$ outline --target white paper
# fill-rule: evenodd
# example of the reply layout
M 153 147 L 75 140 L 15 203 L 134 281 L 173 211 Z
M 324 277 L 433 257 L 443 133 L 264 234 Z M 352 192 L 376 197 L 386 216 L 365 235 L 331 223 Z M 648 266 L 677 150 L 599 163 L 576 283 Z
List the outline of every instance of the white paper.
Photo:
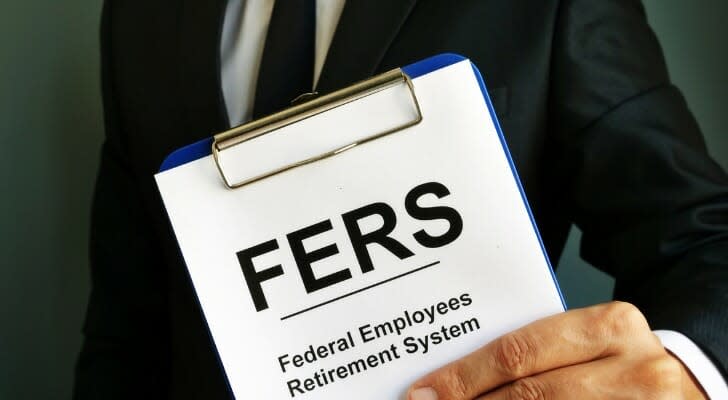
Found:
M 402 399 L 407 386 L 420 376 L 479 347 L 498 336 L 534 320 L 563 311 L 562 302 L 543 251 L 469 61 L 462 61 L 413 80 L 424 118 L 419 125 L 328 158 L 234 190 L 225 189 L 210 155 L 155 176 L 183 255 L 233 392 L 238 399 Z M 309 119 L 279 132 L 290 142 L 258 143 L 254 151 L 237 146 L 238 157 L 225 152 L 225 170 L 242 177 L 255 168 L 244 161 L 276 157 L 296 157 L 295 151 L 329 150 L 340 137 L 349 138 L 412 117 L 411 103 L 401 87 L 379 93 L 375 101 L 359 101 Z M 377 243 L 366 246 L 375 269 L 363 274 L 341 215 L 374 203 L 384 203 L 396 212 L 396 227 L 388 235 L 414 254 L 402 260 Z M 335 243 L 339 253 L 311 264 L 316 279 L 347 269 L 351 278 L 307 294 L 287 237 L 289 233 L 328 220 L 332 228 L 302 242 L 307 253 Z M 433 181 L 447 188 L 450 194 L 439 198 L 433 194 L 423 195 L 417 203 L 421 208 L 443 206 L 455 210 L 462 220 L 462 230 L 455 240 L 439 248 L 427 248 L 412 236 L 421 229 L 434 238 L 454 228 L 445 219 L 419 220 L 407 213 L 404 199 L 413 188 Z M 236 253 L 274 239 L 279 249 L 252 259 L 257 272 L 280 264 L 284 274 L 260 283 L 268 308 L 257 312 Z M 336 352 L 296 368 L 293 355 L 305 356 L 310 345 L 321 354 L 329 353 L 331 341 Z M 383 218 L 375 215 L 360 220 L 357 225 L 364 234 L 382 228 Z M 367 342 L 377 324 L 385 328 L 406 324 L 407 328 Z M 376 104 L 405 104 L 387 114 Z M 428 335 L 427 354 L 419 340 Z M 427 318 L 421 323 L 406 323 L 421 316 Z

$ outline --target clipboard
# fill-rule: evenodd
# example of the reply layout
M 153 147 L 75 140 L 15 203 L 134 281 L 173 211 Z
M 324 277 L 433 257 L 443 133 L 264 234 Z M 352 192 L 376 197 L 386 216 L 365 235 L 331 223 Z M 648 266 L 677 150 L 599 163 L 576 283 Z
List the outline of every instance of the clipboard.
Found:
M 340 399 L 403 398 L 406 387 L 417 377 L 525 323 L 566 309 L 565 305 L 481 75 L 472 62 L 457 54 L 441 54 L 381 75 L 184 147 L 167 156 L 155 177 L 232 392 L 237 398 L 298 399 Z

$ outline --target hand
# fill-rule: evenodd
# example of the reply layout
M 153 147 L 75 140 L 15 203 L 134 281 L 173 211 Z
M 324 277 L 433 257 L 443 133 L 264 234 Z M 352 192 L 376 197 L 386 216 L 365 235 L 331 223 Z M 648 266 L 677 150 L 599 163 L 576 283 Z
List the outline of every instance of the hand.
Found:
M 628 303 L 614 302 L 581 309 L 576 309 L 537 321 L 497 339 L 463 358 L 453 362 L 422 378 L 408 390 L 408 400 L 473 400 L 628 399 L 707 399 L 700 387 L 680 361 L 665 350 L 658 339 L 651 331 L 644 317 L 636 307 Z

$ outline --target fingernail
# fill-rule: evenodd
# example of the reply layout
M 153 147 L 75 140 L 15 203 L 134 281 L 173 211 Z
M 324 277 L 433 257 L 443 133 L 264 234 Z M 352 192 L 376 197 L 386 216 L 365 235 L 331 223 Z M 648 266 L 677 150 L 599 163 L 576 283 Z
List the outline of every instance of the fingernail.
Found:
M 438 396 L 436 391 L 431 388 L 428 387 L 424 388 L 419 388 L 411 392 L 408 400 L 438 400 Z

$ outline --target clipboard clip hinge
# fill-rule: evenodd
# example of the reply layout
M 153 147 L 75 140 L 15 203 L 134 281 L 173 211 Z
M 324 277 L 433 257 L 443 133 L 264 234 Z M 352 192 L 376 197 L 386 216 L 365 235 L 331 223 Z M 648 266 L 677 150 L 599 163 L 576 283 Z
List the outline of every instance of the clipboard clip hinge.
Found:
M 212 153 L 216 166 L 225 185 L 228 189 L 234 189 L 258 181 L 294 168 L 334 156 L 362 144 L 372 141 L 419 124 L 423 118 L 419 103 L 416 96 L 411 78 L 398 68 L 323 96 L 311 96 L 302 102 L 296 102 L 294 106 L 273 114 L 247 123 L 213 136 Z M 219 153 L 226 149 L 254 139 L 306 119 L 393 87 L 399 84 L 406 84 L 410 94 L 416 114 L 414 118 L 402 124 L 337 148 L 297 162 L 283 166 L 257 176 L 236 182 L 231 181 L 221 165 Z

